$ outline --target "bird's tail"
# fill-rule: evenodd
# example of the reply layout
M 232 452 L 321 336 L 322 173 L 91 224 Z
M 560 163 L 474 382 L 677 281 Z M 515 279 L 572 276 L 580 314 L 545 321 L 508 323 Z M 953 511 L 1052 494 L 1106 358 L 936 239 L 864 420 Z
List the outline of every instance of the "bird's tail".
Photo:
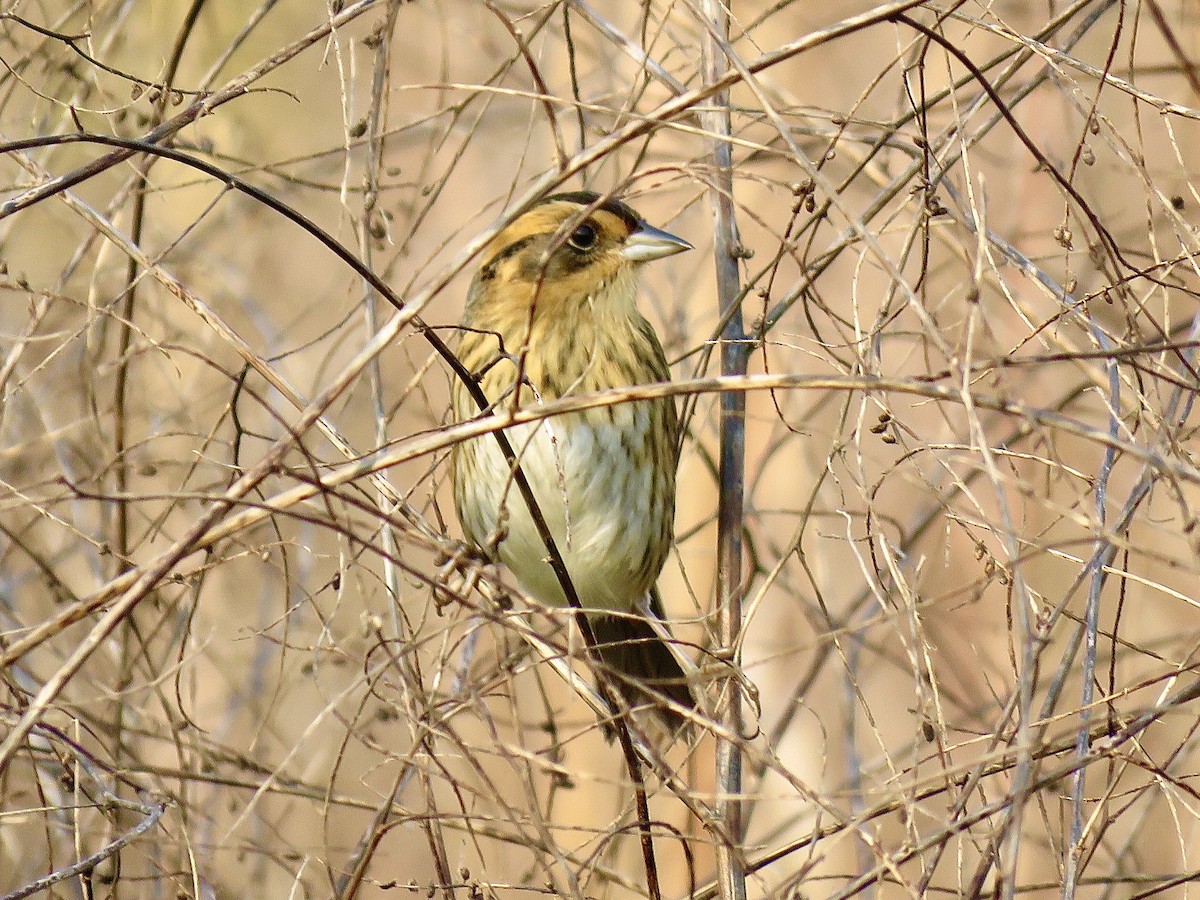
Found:
M 609 670 L 611 679 L 630 706 L 642 706 L 650 702 L 666 725 L 676 732 L 687 722 L 686 716 L 662 702 L 664 697 L 687 710 L 694 709 L 695 702 L 683 670 L 669 648 L 644 618 L 633 616 L 593 615 L 589 619 L 601 659 Z

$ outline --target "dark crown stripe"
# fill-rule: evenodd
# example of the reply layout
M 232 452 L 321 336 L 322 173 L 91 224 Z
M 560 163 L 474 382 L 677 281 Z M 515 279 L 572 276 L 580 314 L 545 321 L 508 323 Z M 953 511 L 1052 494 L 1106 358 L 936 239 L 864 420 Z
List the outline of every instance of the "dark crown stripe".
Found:
M 637 228 L 640 222 L 640 216 L 630 207 L 621 201 L 614 198 L 608 198 L 597 207 L 616 216 L 624 221 L 629 228 L 631 232 Z M 600 195 L 590 191 L 577 191 L 557 194 L 546 197 L 542 202 L 547 203 L 555 201 L 563 201 L 575 203 L 583 207 L 589 207 L 597 203 L 600 199 Z

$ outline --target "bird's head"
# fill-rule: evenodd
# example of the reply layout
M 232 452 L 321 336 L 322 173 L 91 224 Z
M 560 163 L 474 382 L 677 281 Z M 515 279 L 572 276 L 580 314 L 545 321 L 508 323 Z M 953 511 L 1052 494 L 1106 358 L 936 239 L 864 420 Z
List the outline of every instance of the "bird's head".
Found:
M 505 228 L 489 244 L 472 293 L 472 303 L 500 304 L 528 311 L 532 303 L 540 313 L 566 309 L 585 303 L 600 311 L 624 314 L 632 309 L 635 291 L 635 271 L 640 264 L 691 249 L 691 243 L 647 224 L 632 208 L 618 200 L 583 191 L 545 197 Z

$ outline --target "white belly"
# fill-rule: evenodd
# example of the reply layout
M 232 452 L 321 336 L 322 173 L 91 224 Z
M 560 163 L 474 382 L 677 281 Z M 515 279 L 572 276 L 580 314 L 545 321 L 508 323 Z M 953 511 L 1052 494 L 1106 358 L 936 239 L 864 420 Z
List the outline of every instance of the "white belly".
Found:
M 604 414 L 592 415 L 589 423 L 561 418 L 515 427 L 506 431 L 584 608 L 630 610 L 651 588 L 663 560 L 649 561 L 655 554 L 651 545 L 660 540 L 663 504 L 652 503 L 653 459 L 644 451 L 650 412 L 639 403 L 618 409 L 616 425 Z M 533 597 L 546 604 L 566 606 L 566 597 L 548 561 L 547 551 L 493 435 L 472 440 L 462 451 L 473 458 L 475 474 L 459 489 L 474 493 L 476 501 L 460 512 L 469 538 L 484 547 L 497 531 L 502 503 L 507 511 L 506 534 L 497 547 L 498 556 Z

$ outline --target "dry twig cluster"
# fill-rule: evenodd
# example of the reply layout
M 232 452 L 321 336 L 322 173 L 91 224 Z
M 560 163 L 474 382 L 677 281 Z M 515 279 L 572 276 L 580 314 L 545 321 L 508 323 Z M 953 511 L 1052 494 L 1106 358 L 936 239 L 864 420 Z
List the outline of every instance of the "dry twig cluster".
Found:
M 330 4 L 20 3 L 0 4 L 0 323 L 0 672 L 0 892 L 13 896 L 254 896 L 629 897 L 650 895 L 628 773 L 568 673 L 579 648 L 562 615 L 509 598 L 510 581 L 464 554 L 447 500 L 445 452 L 500 420 L 448 427 L 449 354 L 474 254 L 520 202 L 559 185 L 617 191 L 702 250 L 646 273 L 646 307 L 674 358 L 674 394 L 688 415 L 675 553 L 661 587 L 706 681 L 707 722 L 690 745 L 651 738 L 644 763 L 661 896 L 774 896 L 1181 897 L 1200 871 L 1196 659 L 1200 561 L 1193 407 L 1197 383 L 1200 59 L 1195 8 L 1183 2 L 801 4 L 692 2 L 350 1 Z

